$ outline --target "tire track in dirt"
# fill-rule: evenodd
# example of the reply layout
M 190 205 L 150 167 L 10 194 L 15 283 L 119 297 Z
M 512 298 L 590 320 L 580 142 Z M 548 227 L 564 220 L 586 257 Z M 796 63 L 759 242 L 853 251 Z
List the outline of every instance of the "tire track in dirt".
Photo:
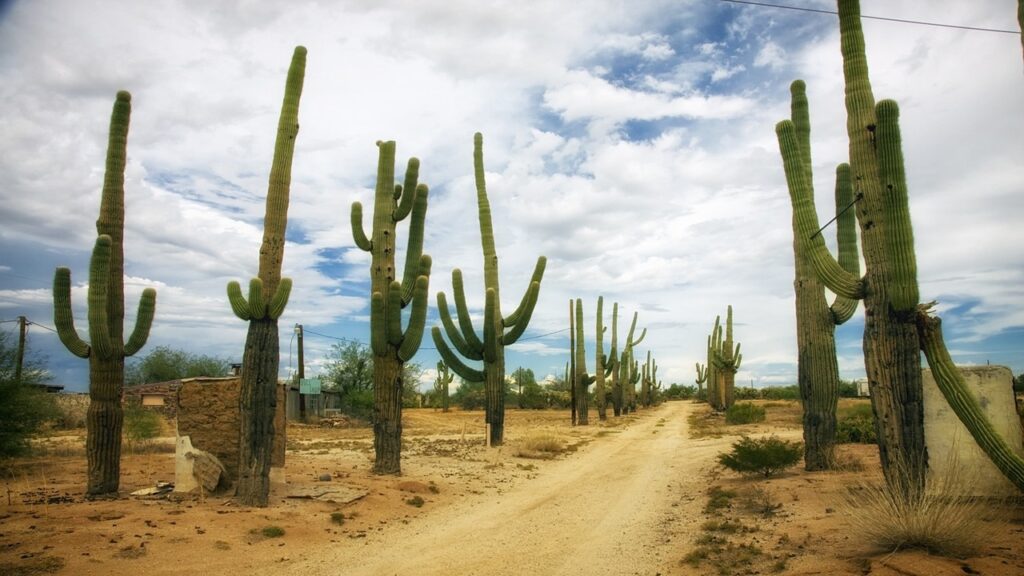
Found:
M 324 548 L 323 553 L 288 566 L 288 573 L 308 575 L 422 575 L 585 574 L 589 576 L 686 573 L 678 563 L 689 545 L 687 536 L 699 523 L 708 470 L 715 465 L 714 456 L 728 445 L 729 439 L 689 441 L 686 418 L 694 406 L 687 402 L 671 402 L 645 412 L 626 429 L 600 437 L 578 452 L 542 468 L 536 478 L 505 493 L 475 495 L 421 517 L 413 523 L 368 535 L 366 539 Z M 281 568 L 268 568 L 265 573 L 281 574 Z

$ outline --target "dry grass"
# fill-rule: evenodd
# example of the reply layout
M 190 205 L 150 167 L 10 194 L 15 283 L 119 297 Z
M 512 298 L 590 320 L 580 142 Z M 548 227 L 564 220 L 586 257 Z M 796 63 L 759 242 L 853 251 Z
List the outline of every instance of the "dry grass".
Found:
M 970 494 L 971 479 L 960 466 L 949 466 L 950 472 L 942 478 L 932 474 L 924 491 L 892 489 L 884 482 L 858 486 L 850 491 L 844 504 L 846 514 L 854 528 L 865 540 L 881 551 L 895 551 L 905 549 L 922 549 L 937 555 L 960 558 L 976 554 L 1000 526 L 990 520 L 990 508 L 985 501 Z
M 516 448 L 514 452 L 515 456 L 526 458 L 547 459 L 553 458 L 557 455 L 566 451 L 566 444 L 562 438 L 551 434 L 536 434 L 527 437 L 522 440 Z

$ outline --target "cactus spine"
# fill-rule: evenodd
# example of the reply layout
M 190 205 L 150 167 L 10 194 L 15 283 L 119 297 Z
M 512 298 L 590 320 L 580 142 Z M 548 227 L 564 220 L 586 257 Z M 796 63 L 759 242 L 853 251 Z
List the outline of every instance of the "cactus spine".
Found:
M 837 297 L 831 306 L 827 304 L 822 283 L 817 276 L 802 241 L 794 208 L 793 228 L 794 232 L 795 279 L 794 284 L 797 324 L 798 362 L 798 382 L 803 408 L 803 424 L 805 467 L 808 471 L 830 469 L 834 460 L 834 452 L 839 375 L 835 346 L 835 327 L 851 317 L 858 304 L 856 299 Z M 837 215 L 837 235 L 840 266 L 852 274 L 859 275 L 859 266 L 854 213 L 846 209 L 853 201 L 849 164 L 840 164 L 836 170 L 835 200 Z M 790 191 L 790 197 L 795 207 L 798 198 L 804 198 L 813 205 L 814 199 L 811 157 L 809 139 L 810 129 L 808 107 L 804 83 L 799 80 L 792 83 L 792 120 L 799 149 L 798 159 L 805 174 L 801 183 L 809 188 Z
M 96 225 L 98 236 L 91 256 L 88 295 L 89 343 L 84 342 L 75 331 L 70 294 L 70 269 L 62 267 L 56 269 L 54 281 L 54 316 L 57 332 L 64 346 L 76 356 L 89 359 L 90 386 L 89 391 L 90 401 L 87 416 L 87 495 L 98 495 L 118 492 L 119 484 L 121 440 L 123 417 L 121 402 L 124 379 L 124 359 L 140 351 L 148 338 L 155 310 L 156 291 L 151 288 L 144 289 L 140 299 L 135 328 L 126 343 L 123 337 L 124 307 L 123 275 L 124 181 L 127 140 L 131 109 L 129 92 L 122 91 L 117 93 L 111 116 L 105 172 L 99 215 Z
M 588 402 L 587 387 L 595 381 L 595 376 L 589 375 L 586 370 L 586 360 L 584 340 L 582 299 L 575 299 L 575 339 L 574 362 L 575 372 L 574 376 L 576 409 L 576 425 L 588 425 Z
M 449 386 L 454 379 L 454 375 L 443 361 L 437 362 L 437 375 L 435 379 L 435 392 L 440 396 L 441 402 L 442 412 L 449 412 Z
M 379 154 L 372 232 L 372 237 L 367 238 L 362 225 L 362 205 L 358 202 L 352 203 L 351 222 L 355 243 L 360 248 L 371 253 L 371 347 L 374 354 L 374 405 L 373 416 L 375 459 L 373 470 L 376 474 L 400 474 L 401 437 L 402 377 L 404 364 L 416 354 L 422 339 L 426 315 L 431 258 L 423 252 L 424 221 L 427 209 L 428 187 L 418 183 L 419 162 L 415 157 L 409 160 L 403 186 L 395 184 L 395 142 L 378 142 Z M 402 282 L 396 280 L 395 249 L 397 223 L 411 215 L 410 228 Z M 412 304 L 408 327 L 402 331 L 402 309 Z
M 232 311 L 241 319 L 249 322 L 243 358 L 239 404 L 240 414 L 239 476 L 235 495 L 243 505 L 264 507 L 268 504 L 270 472 L 274 435 L 286 433 L 273 427 L 277 404 L 277 386 L 279 363 L 278 319 L 284 311 L 292 285 L 291 279 L 280 277 L 284 254 L 292 163 L 298 128 L 298 111 L 304 79 L 306 49 L 299 45 L 294 51 L 288 72 L 269 179 L 263 238 L 260 251 L 258 276 L 250 280 L 248 299 L 242 294 L 239 282 L 231 281 L 226 288 Z
M 517 309 L 505 318 L 500 309 L 498 262 L 495 245 L 483 163 L 482 134 L 476 133 L 474 137 L 474 168 L 484 262 L 485 302 L 483 339 L 476 335 L 466 304 L 460 269 L 452 269 L 453 289 L 459 321 L 459 329 L 452 321 L 443 292 L 438 293 L 438 307 L 445 331 L 457 351 L 470 360 L 483 361 L 483 370 L 472 369 L 459 359 L 444 340 L 439 327 L 432 327 L 432 337 L 443 359 L 455 372 L 468 381 L 485 383 L 486 405 L 485 420 L 490 426 L 490 445 L 500 445 L 503 439 L 504 419 L 504 391 L 505 381 L 504 348 L 516 342 L 524 332 L 535 307 L 546 263 L 545 256 L 539 256 L 528 287 Z

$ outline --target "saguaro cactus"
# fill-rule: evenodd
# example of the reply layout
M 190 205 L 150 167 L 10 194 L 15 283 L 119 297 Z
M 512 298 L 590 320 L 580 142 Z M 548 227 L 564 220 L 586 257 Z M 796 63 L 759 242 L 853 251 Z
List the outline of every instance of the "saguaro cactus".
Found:
M 584 339 L 582 299 L 575 299 L 575 342 L 574 359 L 575 375 L 574 379 L 576 408 L 576 425 L 589 425 L 588 414 L 589 410 L 587 389 L 590 384 L 594 383 L 595 377 L 587 373 Z
M 91 257 L 88 296 L 89 343 L 84 342 L 75 330 L 71 305 L 70 270 L 64 267 L 56 269 L 54 283 L 54 316 L 57 332 L 64 346 L 76 356 L 89 359 L 90 399 L 87 415 L 87 495 L 98 495 L 117 492 L 119 485 L 120 457 L 123 416 L 121 401 L 124 379 L 124 359 L 140 351 L 148 338 L 155 310 L 156 291 L 151 288 L 144 289 L 140 300 L 135 327 L 126 343 L 123 337 L 124 309 L 124 291 L 123 282 L 124 174 L 132 98 L 128 92 L 122 91 L 117 94 L 111 117 L 104 180 L 99 215 L 96 225 L 98 235 Z
M 535 307 L 546 262 L 545 256 L 539 257 L 528 287 L 517 309 L 507 317 L 502 316 L 500 306 L 498 263 L 486 187 L 481 133 L 474 135 L 474 168 L 484 262 L 485 300 L 483 337 L 479 337 L 473 327 L 465 299 L 461 272 L 458 268 L 452 270 L 452 282 L 460 328 L 453 323 L 443 291 L 438 293 L 437 298 L 440 315 L 448 337 L 457 351 L 468 359 L 483 362 L 483 371 L 469 367 L 456 356 L 443 338 L 439 326 L 432 327 L 432 337 L 442 357 L 456 373 L 468 381 L 485 382 L 486 406 L 485 419 L 490 429 L 490 445 L 501 445 L 503 438 L 504 416 L 504 348 L 516 342 L 524 332 Z
M 657 362 L 652 358 L 650 349 L 647 354 L 647 359 L 642 370 L 642 378 L 640 404 L 644 407 L 650 407 L 654 400 L 654 396 L 658 388 L 657 379 Z
M 607 405 L 605 381 L 606 376 L 610 374 L 614 365 L 614 361 L 610 361 L 604 354 L 603 343 L 603 336 L 606 328 L 603 324 L 603 297 L 599 297 L 597 304 L 596 329 L 595 358 L 595 402 L 597 405 L 599 420 L 604 421 L 607 417 Z
M 858 300 L 838 296 L 830 307 L 827 303 L 823 286 L 807 256 L 794 209 L 793 225 L 794 233 L 795 277 L 794 285 L 797 323 L 798 361 L 798 384 L 802 400 L 805 467 L 809 471 L 830 469 L 834 460 L 834 452 L 839 375 L 835 346 L 835 327 L 849 319 L 857 308 Z M 854 202 L 849 165 L 844 163 L 837 166 L 835 195 L 839 265 L 852 274 L 860 275 L 854 214 L 849 208 Z M 809 189 L 789 191 L 795 207 L 796 198 L 805 198 L 813 207 L 814 197 L 809 137 L 810 131 L 808 107 L 804 83 L 798 80 L 792 83 L 792 120 L 799 147 L 799 160 L 804 171 L 803 182 Z
M 741 366 L 742 357 L 739 344 L 733 345 L 732 310 L 731 304 L 727 310 L 727 316 L 724 341 L 722 328 L 720 324 L 720 317 L 716 317 L 715 325 L 709 341 L 709 351 L 708 366 L 714 368 L 709 370 L 708 380 L 709 394 L 709 403 L 717 410 L 727 410 L 734 402 L 735 375 Z
M 269 179 L 262 245 L 260 249 L 258 276 L 250 280 L 247 299 L 242 293 L 239 283 L 232 280 L 227 287 L 227 294 L 234 314 L 249 324 L 243 356 L 239 405 L 240 415 L 239 476 L 235 495 L 243 505 L 264 507 L 268 504 L 270 472 L 274 435 L 285 430 L 275 430 L 274 419 L 276 413 L 279 354 L 278 319 L 285 309 L 292 285 L 291 279 L 280 277 L 284 254 L 291 176 L 291 168 L 298 128 L 298 110 L 303 84 L 307 50 L 299 45 L 294 51 L 288 72 Z
M 431 258 L 423 252 L 424 221 L 427 209 L 428 187 L 418 183 L 419 162 L 415 157 L 409 160 L 405 176 L 404 186 L 395 184 L 395 142 L 378 142 L 379 152 L 372 235 L 369 239 L 363 230 L 361 203 L 353 202 L 351 214 L 352 228 L 356 246 L 371 253 L 371 347 L 374 354 L 374 407 L 373 416 L 375 459 L 373 471 L 378 474 L 400 474 L 402 389 L 403 385 L 402 366 L 415 355 L 421 343 L 426 316 Z M 397 223 L 411 215 L 403 278 L 401 282 L 396 280 L 395 251 Z M 407 329 L 402 331 L 402 310 L 412 303 Z
M 698 400 L 703 394 L 704 385 L 708 380 L 709 369 L 707 364 L 703 364 L 699 363 L 695 363 L 696 373 L 695 384 L 698 386 L 697 395 Z
M 437 362 L 437 375 L 435 379 L 435 392 L 440 395 L 442 412 L 449 412 L 449 386 L 454 379 L 454 375 L 443 361 Z

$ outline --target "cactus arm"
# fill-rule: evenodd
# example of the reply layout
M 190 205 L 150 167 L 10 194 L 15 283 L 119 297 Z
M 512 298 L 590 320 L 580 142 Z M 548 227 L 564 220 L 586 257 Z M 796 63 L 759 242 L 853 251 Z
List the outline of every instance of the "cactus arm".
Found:
M 373 292 L 371 296 L 371 348 L 375 355 L 379 357 L 385 356 L 387 352 L 387 327 L 384 322 L 385 312 L 385 297 L 379 292 Z
M 889 293 L 892 305 L 898 311 L 909 311 L 915 309 L 919 301 L 919 296 L 913 235 L 909 207 L 899 124 L 899 108 L 894 100 L 882 100 L 875 106 L 877 122 L 876 139 L 879 173 L 884 190 L 883 200 L 886 215 L 886 238 L 892 273 L 889 285 Z
M 277 288 L 268 305 L 268 309 L 267 313 L 269 318 L 276 320 L 282 315 L 288 302 L 293 283 L 291 278 L 281 278 Z
M 484 373 L 468 366 L 456 355 L 452 351 L 444 340 L 438 327 L 434 326 L 431 331 L 433 340 L 438 351 L 443 360 L 454 372 L 467 381 L 472 382 L 480 382 L 484 381 Z
M 965 381 L 953 362 L 945 345 L 941 329 L 941 318 L 929 316 L 926 311 L 919 308 L 917 320 L 922 349 L 932 370 L 937 385 L 950 406 L 969 431 L 978 444 L 996 466 L 1019 490 L 1024 491 L 1024 460 L 1014 452 L 994 428 L 970 392 Z
M 409 322 L 404 336 L 397 352 L 400 359 L 405 362 L 411 359 L 418 350 L 423 337 L 428 305 L 429 283 L 429 277 L 424 275 L 419 277 L 416 282 Z
M 703 365 L 699 363 L 695 363 L 696 371 L 697 375 L 695 381 L 696 384 L 702 384 L 706 381 L 707 377 L 707 368 Z
M 360 202 L 353 202 L 351 209 L 351 214 L 350 218 L 354 241 L 357 247 L 368 252 L 372 251 L 372 241 L 366 236 L 363 225 L 362 210 L 362 206 Z
M 526 293 L 524 295 L 517 309 L 503 320 L 504 327 L 509 327 L 518 324 L 522 315 L 526 313 L 527 321 L 532 312 L 533 305 L 528 302 L 531 298 L 529 290 L 533 288 L 533 284 L 539 284 L 542 280 L 546 265 L 546 257 L 540 256 L 538 259 Z M 536 303 L 536 294 L 532 298 Z
M 800 156 L 800 151 L 794 123 L 790 120 L 784 120 L 775 125 L 786 178 L 800 235 L 810 260 L 823 283 L 838 296 L 854 299 L 864 298 L 864 285 L 860 278 L 843 269 L 827 250 L 822 237 L 818 232 L 818 221 L 810 186 Z
M 112 242 L 110 236 L 100 235 L 96 241 L 90 264 L 90 276 L 88 292 L 88 303 L 89 335 L 92 348 L 92 353 L 102 359 L 109 359 L 113 353 L 113 346 L 109 329 L 107 304 L 109 296 L 109 270 L 111 262 Z
M 497 295 L 493 287 L 486 290 L 485 302 L 484 323 L 484 339 L 483 354 L 485 362 L 494 362 L 497 357 L 499 344 L 497 331 L 495 321 Z
M 80 338 L 75 329 L 71 303 L 70 276 L 70 270 L 64 266 L 56 269 L 53 286 L 54 302 L 54 323 L 60 340 L 71 353 L 80 358 L 88 358 L 91 350 L 90 346 Z
M 625 349 L 629 349 L 640 344 L 646 335 L 646 328 L 643 329 L 639 338 L 633 341 L 633 337 L 638 317 L 638 312 L 634 312 L 634 316 L 627 336 Z
M 266 304 L 263 295 L 263 283 L 261 279 L 257 277 L 250 280 L 249 291 L 249 299 L 250 317 L 254 319 L 263 319 L 266 313 Z
M 503 335 L 502 340 L 502 345 L 512 345 L 519 339 L 524 332 L 530 320 L 538 298 L 540 287 L 540 282 L 535 282 L 530 285 L 524 298 L 525 310 L 523 314 L 519 316 L 518 320 L 508 332 Z
M 401 309 L 402 287 L 399 282 L 393 281 L 390 285 L 386 299 L 387 305 L 386 322 L 387 340 L 393 346 L 399 346 L 402 341 L 402 326 Z
M 471 360 L 483 360 L 482 350 L 470 347 L 463 338 L 459 329 L 452 320 L 446 298 L 443 292 L 437 292 L 437 299 L 439 315 L 447 335 L 459 353 Z
M 841 163 L 836 167 L 836 181 L 835 194 L 837 217 L 837 228 L 838 262 L 841 267 L 855 276 L 860 276 L 855 214 L 852 209 L 847 209 L 855 201 L 851 183 L 849 164 Z M 837 296 L 830 307 L 835 325 L 841 325 L 852 317 L 859 303 L 858 300 Z
M 424 275 L 429 276 L 430 263 L 429 255 L 425 264 L 422 260 L 425 215 L 427 211 L 428 195 L 429 190 L 426 185 L 421 184 L 414 188 L 414 206 L 412 210 L 412 216 L 409 227 L 409 233 L 402 284 L 402 306 L 406 305 L 412 300 L 414 291 L 419 277 Z M 422 269 L 426 266 L 426 272 Z
M 227 294 L 229 302 L 235 315 L 243 321 L 247 321 L 251 319 L 249 304 L 242 293 L 239 282 L 235 281 L 230 281 L 227 286 Z
M 415 211 L 414 206 L 417 201 L 421 191 L 418 184 L 419 167 L 420 163 L 418 159 L 414 157 L 409 159 L 406 170 L 404 186 L 395 186 L 395 195 L 399 203 L 392 216 L 393 221 L 397 223 L 407 217 L 411 211 Z
M 456 308 L 459 324 L 462 331 L 463 337 L 470 348 L 483 351 L 483 343 L 479 338 L 474 330 L 466 301 L 463 280 L 461 270 L 455 268 L 452 272 L 452 284 L 456 304 Z
M 151 288 L 146 288 L 142 293 L 139 303 L 135 327 L 124 347 L 124 352 L 125 356 L 132 356 L 144 346 L 148 338 L 155 313 L 156 295 L 156 291 Z

